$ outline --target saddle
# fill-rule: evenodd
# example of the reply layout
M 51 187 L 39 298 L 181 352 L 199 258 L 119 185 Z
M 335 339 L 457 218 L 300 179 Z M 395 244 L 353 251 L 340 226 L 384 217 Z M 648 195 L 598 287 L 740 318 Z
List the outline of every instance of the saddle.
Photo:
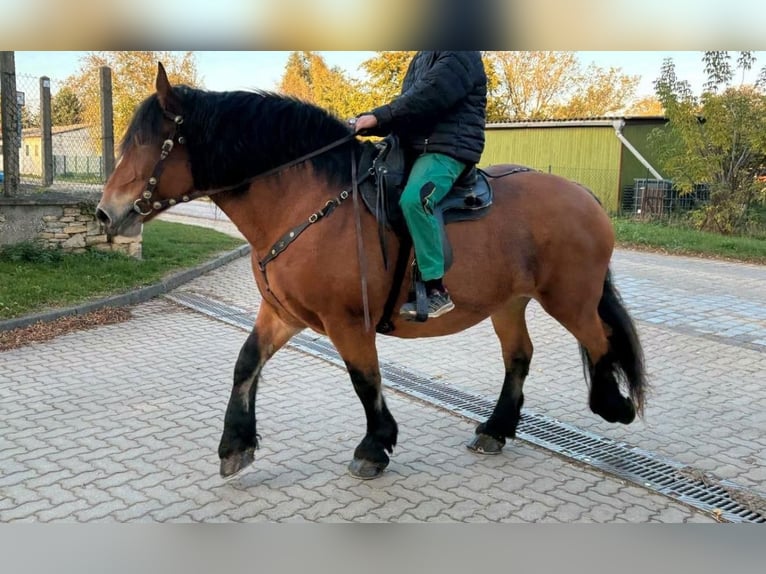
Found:
M 366 142 L 360 156 L 358 172 L 361 176 L 359 192 L 365 205 L 378 221 L 379 235 L 384 264 L 388 268 L 389 263 L 385 245 L 385 229 L 392 230 L 400 240 L 400 248 L 397 259 L 393 285 L 381 321 L 376 328 L 379 333 L 388 333 L 394 329 L 390 318 L 403 278 L 412 245 L 412 241 L 398 200 L 406 183 L 410 165 L 395 135 L 390 135 L 378 142 Z M 446 234 L 445 226 L 451 222 L 477 220 L 487 216 L 493 200 L 493 192 L 484 172 L 471 164 L 460 176 L 448 194 L 434 209 L 434 215 L 440 224 L 445 266 L 445 272 L 453 264 L 452 249 Z M 426 291 L 414 261 L 413 284 L 410 290 L 410 300 L 416 300 L 417 312 L 416 321 L 427 320 Z

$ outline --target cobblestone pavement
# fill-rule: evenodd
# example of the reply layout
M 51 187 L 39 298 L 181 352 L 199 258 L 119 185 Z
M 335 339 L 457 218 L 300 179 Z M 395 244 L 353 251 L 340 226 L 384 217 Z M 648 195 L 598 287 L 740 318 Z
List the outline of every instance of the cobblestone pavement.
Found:
M 218 478 L 217 448 L 234 362 L 247 333 L 160 299 L 136 307 L 131 321 L 76 333 L 0 354 L 0 400 L 4 430 L 0 435 L 0 521 L 222 521 L 701 522 L 714 521 L 710 516 L 658 495 L 517 441 L 496 457 L 477 457 L 463 447 L 474 431 L 472 422 L 390 391 L 388 403 L 400 426 L 400 439 L 388 471 L 377 480 L 362 483 L 346 474 L 346 465 L 364 430 L 364 415 L 346 374 L 332 365 L 286 347 L 265 367 L 257 405 L 262 444 L 255 465 L 229 483 Z M 614 261 L 615 278 L 640 326 L 654 389 L 645 420 L 626 427 L 608 425 L 589 413 L 576 342 L 536 306 L 528 315 L 536 352 L 526 392 L 530 409 L 762 490 L 766 481 L 764 355 L 756 333 L 743 327 L 763 322 L 766 269 L 618 251 Z M 503 377 L 498 345 L 488 323 L 457 335 L 433 340 L 405 341 L 380 337 L 381 358 L 483 396 L 496 398 Z M 259 302 L 246 259 L 241 258 L 180 288 L 253 310 Z M 736 317 L 736 326 L 704 332 L 715 320 L 712 312 L 686 322 L 671 314 L 714 294 L 723 321 Z
M 131 321 L 64 336 L 0 355 L 0 390 L 6 428 L 0 441 L 0 521 L 226 521 L 249 520 L 288 521 L 427 521 L 660 522 L 711 521 L 707 516 L 672 501 L 519 443 L 499 457 L 477 457 L 463 447 L 474 426 L 464 420 L 390 392 L 389 403 L 401 426 L 400 442 L 388 471 L 378 480 L 363 483 L 346 474 L 346 465 L 364 429 L 364 415 L 346 376 L 339 369 L 290 349 L 282 350 L 265 369 L 258 402 L 259 428 L 264 440 L 255 465 L 229 484 L 219 479 L 216 451 L 234 361 L 246 333 L 161 300 L 139 305 Z

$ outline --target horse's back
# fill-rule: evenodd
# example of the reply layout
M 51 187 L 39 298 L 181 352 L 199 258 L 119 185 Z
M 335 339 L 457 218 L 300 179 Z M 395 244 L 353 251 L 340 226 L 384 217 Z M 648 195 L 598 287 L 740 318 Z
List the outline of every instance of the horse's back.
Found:
M 556 175 L 531 170 L 504 175 L 518 166 L 508 164 L 485 168 L 494 192 L 492 211 L 485 219 L 454 229 L 451 235 L 456 260 L 465 258 L 486 259 L 491 268 L 510 270 L 508 278 L 520 292 L 536 291 L 551 278 L 558 277 L 562 270 L 571 271 L 575 265 L 607 269 L 614 245 L 614 232 L 609 217 L 594 195 L 584 186 Z
M 613 229 L 609 218 L 596 196 L 585 186 L 557 175 L 531 170 L 502 175 L 520 167 L 512 164 L 493 165 L 483 170 L 491 176 L 489 180 L 494 192 L 494 206 L 497 218 L 505 221 L 508 226 L 516 226 L 531 238 L 536 238 L 541 244 L 562 241 L 570 243 L 581 241 L 605 248 L 611 253 L 614 241 Z

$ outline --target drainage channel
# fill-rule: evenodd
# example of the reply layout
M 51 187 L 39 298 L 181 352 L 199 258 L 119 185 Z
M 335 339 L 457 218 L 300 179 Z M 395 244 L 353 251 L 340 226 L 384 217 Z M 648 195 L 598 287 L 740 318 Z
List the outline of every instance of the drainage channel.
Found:
M 517 438 L 553 452 L 560 456 L 595 468 L 714 515 L 719 521 L 766 524 L 766 500 L 758 494 L 729 481 L 720 481 L 674 461 L 661 458 L 652 453 L 596 435 L 546 416 L 525 410 L 517 430 Z M 389 363 L 381 363 L 380 368 L 384 383 L 387 387 L 477 422 L 485 421 L 495 406 L 492 401 L 444 384 Z M 177 292 L 164 297 L 176 303 L 223 322 L 250 331 L 255 317 L 251 312 L 190 292 Z M 330 342 L 322 336 L 301 333 L 292 338 L 288 346 L 345 369 L 345 365 Z

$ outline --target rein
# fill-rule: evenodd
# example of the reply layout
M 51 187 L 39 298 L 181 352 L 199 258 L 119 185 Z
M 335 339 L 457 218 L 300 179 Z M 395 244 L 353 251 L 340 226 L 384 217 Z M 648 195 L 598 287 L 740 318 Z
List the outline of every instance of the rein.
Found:
M 183 145 L 186 140 L 180 133 L 180 127 L 184 121 L 183 117 L 163 110 L 163 115 L 174 123 L 173 133 L 162 144 L 160 157 L 155 165 L 144 192 L 133 204 L 133 210 L 144 217 L 155 211 L 159 211 L 177 204 L 178 200 L 174 199 L 156 200 L 154 195 L 167 158 L 176 144 Z M 270 248 L 266 257 L 258 260 L 258 266 L 263 275 L 266 287 L 280 306 L 284 307 L 271 290 L 266 272 L 266 265 L 280 255 L 306 229 L 329 215 L 349 197 L 349 190 L 343 190 L 337 197 L 327 201 L 324 206 L 309 216 L 307 220 L 289 230 Z M 237 189 L 323 154 L 356 138 L 355 132 L 345 136 L 311 152 L 233 185 L 185 194 L 180 198 L 181 202 L 188 202 L 199 198 Z M 351 154 L 352 176 L 352 193 L 354 207 L 358 257 L 360 268 L 362 295 L 366 333 L 370 328 L 370 316 L 367 284 L 366 261 L 361 226 L 356 158 L 352 147 Z M 147 210 L 141 209 L 144 203 Z

